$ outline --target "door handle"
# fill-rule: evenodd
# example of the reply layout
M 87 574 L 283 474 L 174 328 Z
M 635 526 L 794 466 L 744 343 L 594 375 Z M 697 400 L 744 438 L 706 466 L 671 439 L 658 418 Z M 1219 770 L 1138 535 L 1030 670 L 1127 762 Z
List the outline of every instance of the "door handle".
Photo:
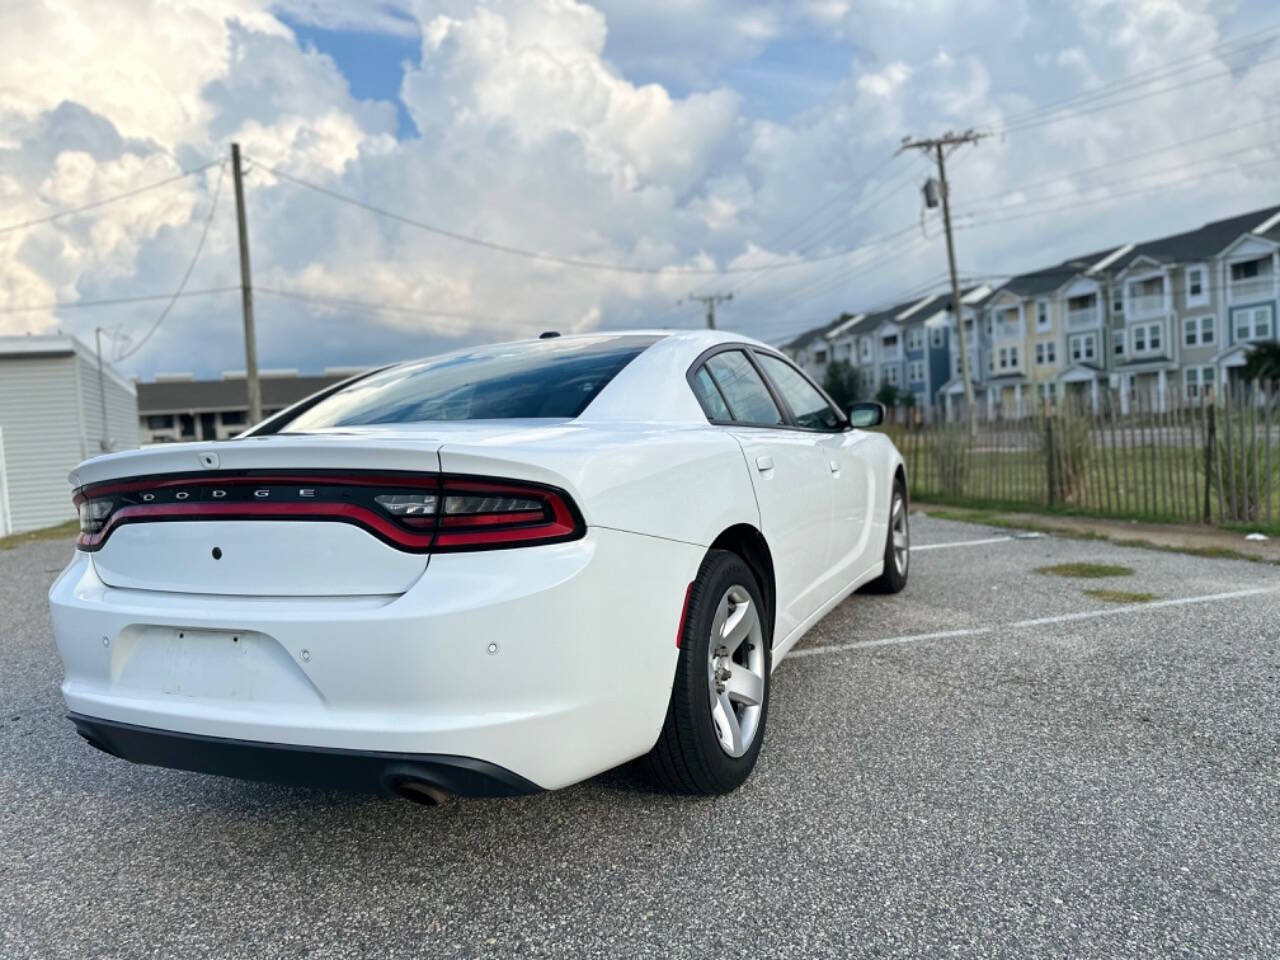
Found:
M 830 470 L 832 474 L 838 474 L 841 468 L 839 463 L 835 461 L 829 461 Z
M 760 456 L 756 458 L 756 463 L 757 469 L 761 472 L 772 470 L 774 466 L 771 456 Z

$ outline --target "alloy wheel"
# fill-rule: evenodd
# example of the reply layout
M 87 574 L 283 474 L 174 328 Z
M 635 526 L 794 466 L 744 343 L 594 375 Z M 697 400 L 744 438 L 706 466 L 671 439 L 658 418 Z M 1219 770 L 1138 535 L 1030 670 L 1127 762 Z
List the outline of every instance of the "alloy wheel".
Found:
M 899 575 L 905 577 L 909 562 L 909 529 L 905 502 L 901 496 L 895 495 L 893 502 L 891 516 L 891 533 L 894 564 Z
M 712 719 L 720 747 L 729 757 L 741 757 L 751 746 L 759 726 L 766 683 L 765 668 L 766 661 L 762 627 L 758 609 L 745 587 L 735 584 L 725 591 L 716 608 L 708 651 L 708 678 Z

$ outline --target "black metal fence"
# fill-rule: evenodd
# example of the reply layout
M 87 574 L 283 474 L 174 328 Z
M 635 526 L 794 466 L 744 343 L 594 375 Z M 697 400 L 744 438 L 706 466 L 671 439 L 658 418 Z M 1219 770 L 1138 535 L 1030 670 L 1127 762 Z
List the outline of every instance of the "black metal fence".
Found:
M 913 495 L 960 504 L 1039 507 L 1129 519 L 1274 527 L 1280 520 L 1280 391 L 1277 384 L 1228 384 L 1193 401 L 1134 392 L 1124 402 L 1117 392 L 1105 390 L 1034 405 L 1021 417 L 978 418 L 973 430 L 963 415 L 946 422 L 941 410 L 899 409 L 886 428 L 905 457 Z

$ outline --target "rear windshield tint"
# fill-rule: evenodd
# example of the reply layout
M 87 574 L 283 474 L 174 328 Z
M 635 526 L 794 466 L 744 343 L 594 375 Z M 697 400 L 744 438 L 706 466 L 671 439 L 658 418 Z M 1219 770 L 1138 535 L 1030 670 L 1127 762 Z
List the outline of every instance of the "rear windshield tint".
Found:
M 348 426 L 440 421 L 577 417 L 625 366 L 659 338 L 629 335 L 539 340 L 482 347 L 400 365 L 359 380 L 330 395 L 279 428 L 279 432 L 306 432 Z

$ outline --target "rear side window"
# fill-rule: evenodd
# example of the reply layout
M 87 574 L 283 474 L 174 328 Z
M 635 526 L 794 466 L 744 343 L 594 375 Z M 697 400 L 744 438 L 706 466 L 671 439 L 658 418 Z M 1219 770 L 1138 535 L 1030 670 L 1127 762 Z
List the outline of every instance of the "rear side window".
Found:
M 833 430 L 841 427 L 841 418 L 822 394 L 793 367 L 785 361 L 767 354 L 756 353 L 762 367 L 778 389 L 795 418 L 796 425 L 810 429 Z
M 741 423 L 768 425 L 777 425 L 783 422 L 780 412 L 760 375 L 742 351 L 734 350 L 715 354 L 706 361 L 706 366 L 719 388 L 734 420 Z
M 698 398 L 711 420 L 719 421 L 732 421 L 732 415 L 724 399 L 714 381 L 705 366 L 699 366 L 693 380 L 693 387 Z
M 623 368 L 659 338 L 646 336 L 604 336 L 563 338 L 496 345 L 457 352 L 392 367 L 356 381 L 329 395 L 278 429 L 282 433 L 314 431 L 349 426 L 440 421 L 577 417 Z

